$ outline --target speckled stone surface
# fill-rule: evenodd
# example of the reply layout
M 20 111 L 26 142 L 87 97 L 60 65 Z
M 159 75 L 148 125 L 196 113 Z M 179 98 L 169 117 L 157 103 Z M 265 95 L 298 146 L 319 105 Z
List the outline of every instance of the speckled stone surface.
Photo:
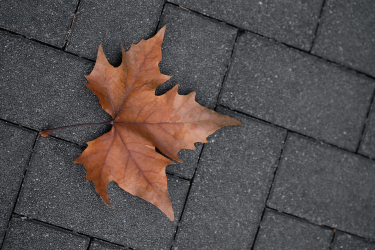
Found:
M 242 121 L 244 125 L 223 128 L 210 137 L 210 142 L 204 147 L 201 160 L 189 196 L 183 217 L 177 233 L 176 241 L 172 249 L 248 249 L 251 245 L 258 227 L 265 204 L 265 202 L 282 146 L 286 131 L 251 119 L 220 108 L 219 112 L 233 117 Z
M 59 1 L 43 0 L 36 1 L 30 0 L 25 0 L 21 1 L 1 1 L 0 10 L 0 27 L 23 35 L 57 47 L 62 48 L 66 42 L 66 38 L 69 32 L 78 0 L 57 0 Z
M 375 1 L 371 0 L 355 0 L 349 1 L 327 0 L 322 16 L 320 25 L 317 33 L 317 37 L 312 50 L 313 53 L 333 61 L 340 63 L 371 75 L 375 77 L 375 11 Z
M 363 157 L 296 135 L 290 135 L 287 140 L 281 161 L 277 171 L 275 179 L 268 202 L 269 206 L 283 212 L 289 213 L 299 217 L 307 219 L 312 222 L 325 225 L 368 238 L 375 239 L 375 219 L 374 215 L 375 207 L 375 162 Z
M 375 250 L 375 241 L 371 242 L 366 241 L 363 239 L 345 233 L 339 232 L 337 232 L 331 247 L 332 250 Z
M 214 1 L 208 0 L 169 0 L 172 2 L 215 18 L 235 25 L 243 29 L 249 30 L 275 39 L 282 42 L 305 50 L 309 50 L 313 40 L 315 31 L 323 1 L 319 0 L 304 1 L 302 0 L 292 1 L 264 0 L 238 0 L 234 1 L 218 0 Z
M 24 171 L 26 169 L 29 158 L 31 154 L 32 148 L 36 135 L 36 133 L 10 125 L 1 121 L 0 122 L 0 189 L 0 246 L 11 215 L 22 180 Z
M 170 80 L 159 88 L 158 94 L 164 93 L 179 83 L 179 94 L 187 94 L 194 91 L 197 92 L 196 101 L 200 104 L 211 109 L 215 107 L 217 99 L 230 58 L 233 48 L 237 31 L 235 28 L 229 26 L 175 6 L 167 4 L 163 12 L 159 27 L 167 25 L 162 51 L 163 59 L 160 65 L 162 73 L 173 76 Z
M 122 247 L 114 244 L 112 244 L 102 241 L 98 240 L 94 240 L 90 243 L 90 246 L 89 250 L 128 250 L 130 249 L 126 247 Z
M 374 80 L 346 70 L 335 65 L 260 37 L 246 32 L 244 35 L 238 38 L 238 42 L 235 49 L 234 58 L 222 91 L 220 102 L 221 104 L 301 133 L 336 145 L 350 150 L 355 151 L 359 142 L 375 84 Z
M 75 235 L 69 232 L 54 227 L 29 220 L 24 220 L 17 216 L 12 218 L 10 228 L 5 238 L 2 250 L 39 250 L 62 249 L 66 249 L 87 250 L 89 243 L 89 238 L 81 235 Z
M 114 182 L 110 183 L 107 188 L 112 206 L 117 209 L 114 209 L 104 203 L 96 192 L 92 182 L 86 183 L 84 165 L 72 163 L 83 151 L 72 144 L 52 138 L 41 138 L 37 143 L 35 151 L 31 161 L 30 168 L 25 179 L 15 211 L 20 214 L 89 235 L 134 248 L 153 249 L 167 249 L 175 231 L 176 222 L 171 222 L 158 208 L 138 197 L 133 196 L 119 188 Z M 177 221 L 178 220 L 186 198 L 189 182 L 173 177 L 168 177 L 168 188 Z
M 359 149 L 359 153 L 363 154 L 372 158 L 373 159 L 375 159 L 375 101 L 373 104 L 367 120 L 365 129 Z
M 196 101 L 200 104 L 209 108 L 214 108 L 217 101 L 218 96 L 229 61 L 233 47 L 237 30 L 222 23 L 217 22 L 175 6 L 167 4 L 164 10 L 159 27 L 160 28 L 167 25 L 162 51 L 163 55 L 163 59 L 160 64 L 161 72 L 165 74 L 174 76 L 170 80 L 157 89 L 157 94 L 161 94 L 172 88 L 175 84 L 179 84 L 179 94 L 187 94 L 193 91 L 197 92 Z M 193 175 L 202 149 L 199 143 L 196 151 L 184 150 L 178 154 L 184 163 L 178 163 L 167 168 L 167 172 L 190 179 Z
M 77 13 L 68 42 L 66 50 L 84 57 L 95 60 L 97 55 L 98 47 L 102 42 L 104 52 L 112 64 L 119 65 L 121 61 L 121 41 L 124 45 L 125 49 L 129 48 L 131 43 L 137 43 L 142 39 L 148 39 L 154 35 L 157 26 L 164 2 L 163 0 L 82 0 Z
M 84 84 L 85 80 L 84 75 L 89 74 L 93 66 L 92 62 L 77 57 L 8 33 L 0 31 L 0 50 L 2 55 L 0 62 L 0 112 L 0 118 L 27 127 L 38 130 L 82 123 L 110 121 L 110 116 L 102 110 L 97 98 Z M 95 126 L 84 126 L 53 132 L 52 135 L 84 145 L 86 141 L 93 140 L 107 130 L 109 125 L 97 125 Z
M 375 89 L 374 60 L 374 3 L 370 0 L 341 2 L 337 0 L 235 0 L 68 0 L 12 1 L 0 0 L 0 171 L 0 248 L 23 249 L 15 243 L 38 249 L 80 249 L 65 242 L 79 238 L 85 240 L 84 250 L 145 249 L 189 250 L 194 249 L 325 249 L 328 235 L 336 232 L 330 249 L 374 249 L 375 239 L 375 103 L 371 102 Z M 96 193 L 93 182 L 86 182 L 84 166 L 72 163 L 84 149 L 86 142 L 94 139 L 112 128 L 109 124 L 85 126 L 55 131 L 46 139 L 36 134 L 40 130 L 76 124 L 108 122 L 112 119 L 101 107 L 96 96 L 84 84 L 95 63 L 98 47 L 102 41 L 108 61 L 116 67 L 121 61 L 120 41 L 127 50 L 132 43 L 151 38 L 164 24 L 167 28 L 162 46 L 163 60 L 159 65 L 162 73 L 174 76 L 156 91 L 159 96 L 179 83 L 179 94 L 197 91 L 197 103 L 242 120 L 245 125 L 220 129 L 208 138 L 208 144 L 196 144 L 197 151 L 183 150 L 178 154 L 183 162 L 167 167 L 168 185 L 177 221 L 172 222 L 156 207 L 123 191 L 113 182 L 108 185 L 111 203 L 116 209 L 107 206 Z M 22 174 L 26 167 L 26 174 L 21 188 Z M 15 226 L 14 220 L 26 219 Z M 31 150 L 36 139 L 35 150 Z
M 333 234 L 333 230 L 330 230 L 284 214 L 267 209 L 262 220 L 259 233 L 255 242 L 254 250 L 288 250 L 292 249 L 315 250 L 317 249 L 322 250 L 329 250 L 330 244 Z

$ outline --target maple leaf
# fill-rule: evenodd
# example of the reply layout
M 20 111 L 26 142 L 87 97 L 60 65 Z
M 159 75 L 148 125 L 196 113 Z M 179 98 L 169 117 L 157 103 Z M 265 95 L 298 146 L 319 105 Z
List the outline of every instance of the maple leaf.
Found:
M 114 181 L 124 190 L 153 204 L 166 214 L 170 220 L 174 221 L 174 215 L 167 187 L 167 180 L 165 170 L 166 166 L 175 162 L 156 152 L 156 147 L 164 154 L 174 160 L 181 162 L 177 153 L 182 149 L 195 150 L 194 142 L 207 143 L 206 138 L 221 127 L 233 125 L 241 125 L 242 123 L 233 118 L 216 112 L 200 105 L 195 101 L 195 92 L 185 95 L 179 95 L 177 91 L 178 85 L 162 96 L 155 96 L 155 89 L 171 77 L 161 74 L 158 65 L 162 58 L 161 47 L 165 31 L 165 26 L 154 37 L 147 40 L 142 40 L 137 44 L 133 44 L 126 53 L 122 45 L 122 64 L 116 68 L 109 64 L 100 45 L 94 69 L 86 78 L 89 83 L 85 85 L 96 94 L 103 109 L 113 117 L 112 129 L 107 133 L 88 143 L 88 147 L 84 151 L 74 162 L 84 164 L 87 171 L 86 180 L 94 182 L 96 190 L 106 204 L 110 205 L 107 190 L 108 182 Z M 42 136 L 48 135 L 52 130 L 41 131 Z

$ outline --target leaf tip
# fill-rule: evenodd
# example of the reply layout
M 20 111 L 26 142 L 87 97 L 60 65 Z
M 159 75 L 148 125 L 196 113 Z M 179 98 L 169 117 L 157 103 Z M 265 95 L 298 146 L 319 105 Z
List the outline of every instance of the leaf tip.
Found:
M 165 33 L 166 29 L 166 25 L 164 25 L 157 33 L 154 37 L 158 36 L 159 37 L 163 40 L 164 38 Z
M 39 134 L 43 137 L 47 137 L 52 131 L 52 129 L 50 129 L 48 130 L 40 131 Z

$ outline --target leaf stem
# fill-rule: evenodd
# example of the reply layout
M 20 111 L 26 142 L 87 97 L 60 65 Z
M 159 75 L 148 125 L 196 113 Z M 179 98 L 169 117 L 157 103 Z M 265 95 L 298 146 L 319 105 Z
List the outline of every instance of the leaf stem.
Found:
M 98 125 L 109 124 L 113 124 L 113 121 L 108 121 L 110 122 L 93 123 L 90 123 L 78 124 L 66 126 L 56 128 L 45 130 L 38 132 L 42 135 L 40 136 L 46 137 L 52 132 L 56 130 L 64 129 L 69 128 L 81 126 L 92 125 Z

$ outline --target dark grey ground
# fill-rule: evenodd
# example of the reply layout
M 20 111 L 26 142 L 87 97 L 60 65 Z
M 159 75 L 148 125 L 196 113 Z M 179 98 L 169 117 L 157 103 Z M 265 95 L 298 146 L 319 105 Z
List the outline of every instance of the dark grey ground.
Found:
M 350 1 L 326 0 L 300 1 L 148 0 L 9 1 L 0 2 L 0 249 L 75 249 L 98 250 L 137 249 L 332 249 L 375 249 L 375 23 L 374 0 Z M 200 104 L 241 120 L 244 126 L 223 128 L 210 136 L 208 145 L 197 144 L 197 151 L 182 150 L 179 155 L 184 162 L 167 167 L 169 191 L 177 221 L 172 222 L 156 207 L 123 191 L 113 182 L 107 186 L 114 209 L 104 204 L 96 193 L 92 182 L 86 183 L 84 166 L 72 162 L 84 149 L 87 141 L 92 140 L 108 130 L 110 126 L 87 126 L 59 131 L 47 138 L 41 138 L 37 133 L 43 129 L 79 123 L 110 121 L 110 117 L 101 108 L 95 95 L 84 86 L 85 76 L 90 73 L 95 62 L 98 44 L 102 43 L 110 62 L 117 66 L 120 61 L 120 41 L 126 49 L 132 44 L 151 37 L 164 25 L 168 25 L 162 49 L 161 72 L 174 76 L 156 91 L 161 95 L 180 82 L 180 95 L 197 91 L 197 100 Z

